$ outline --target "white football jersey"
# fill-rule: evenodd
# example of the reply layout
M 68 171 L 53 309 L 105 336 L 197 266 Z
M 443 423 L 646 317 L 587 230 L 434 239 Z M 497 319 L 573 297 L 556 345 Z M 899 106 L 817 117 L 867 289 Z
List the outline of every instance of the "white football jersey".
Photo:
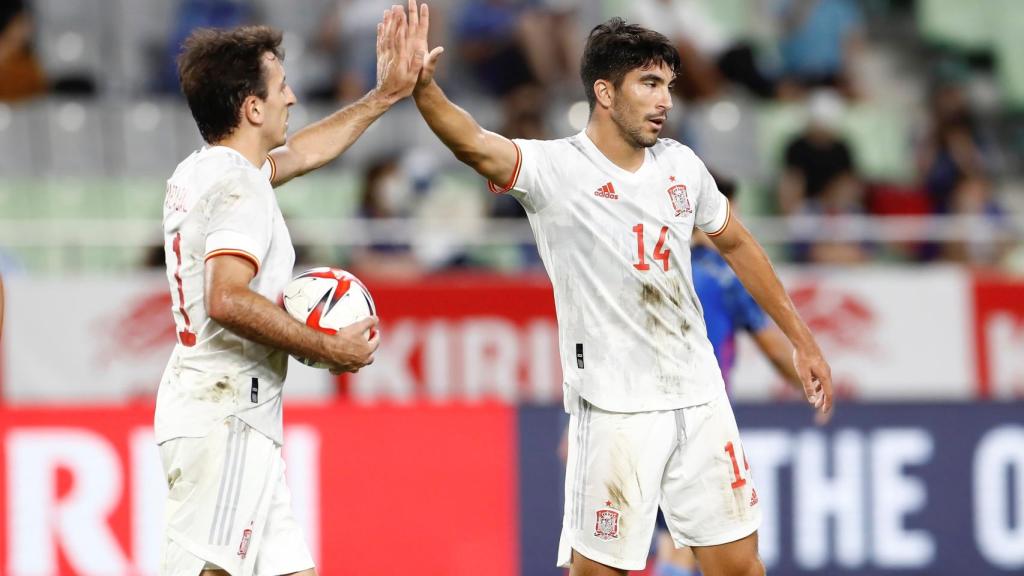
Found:
M 554 141 L 515 140 L 520 156 L 512 181 L 502 188 L 489 184 L 493 192 L 509 192 L 525 206 L 543 262 L 553 285 L 559 331 L 559 341 L 565 384 L 592 404 L 607 411 L 632 412 L 675 409 L 708 402 L 723 390 L 723 379 L 706 332 L 702 309 L 693 287 L 690 257 L 690 241 L 694 226 L 714 236 L 726 228 L 730 207 L 701 160 L 686 146 L 665 138 L 646 150 L 643 166 L 633 174 L 612 163 L 583 132 L 574 136 Z
M 217 146 L 200 149 L 181 162 L 167 183 L 163 217 L 166 267 L 178 340 L 159 385 L 154 426 L 157 442 L 180 437 L 199 437 L 207 435 L 213 426 L 232 414 L 280 444 L 282 440 L 282 387 L 289 359 L 285 352 L 259 344 L 235 334 L 208 317 L 204 301 L 205 261 L 214 256 L 230 254 L 250 260 L 258 270 L 249 288 L 275 302 L 291 278 L 294 264 L 294 248 L 271 185 L 273 162 L 268 160 L 261 171 L 243 156 L 229 147 Z

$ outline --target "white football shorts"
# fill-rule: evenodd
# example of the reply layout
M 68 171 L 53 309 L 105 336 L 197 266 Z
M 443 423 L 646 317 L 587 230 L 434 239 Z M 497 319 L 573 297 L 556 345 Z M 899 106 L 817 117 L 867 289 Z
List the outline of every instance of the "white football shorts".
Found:
M 711 546 L 736 541 L 757 531 L 761 521 L 761 512 L 752 477 L 740 441 L 737 424 L 725 392 L 706 404 L 676 410 L 633 413 L 606 412 L 592 405 L 567 388 L 566 403 L 570 411 L 569 438 L 563 522 L 557 565 L 568 568 L 573 548 L 584 557 L 608 566 L 626 570 L 639 570 L 645 568 L 659 505 L 677 546 Z
M 161 558 L 160 576 L 198 576 L 203 569 L 223 569 L 233 576 L 275 576 L 312 568 L 314 564 L 301 530 L 292 513 L 290 493 L 285 482 L 284 465 L 279 445 L 235 417 L 228 417 L 206 437 L 172 439 L 158 446 L 169 486 L 169 491 L 165 511 L 165 535 Z

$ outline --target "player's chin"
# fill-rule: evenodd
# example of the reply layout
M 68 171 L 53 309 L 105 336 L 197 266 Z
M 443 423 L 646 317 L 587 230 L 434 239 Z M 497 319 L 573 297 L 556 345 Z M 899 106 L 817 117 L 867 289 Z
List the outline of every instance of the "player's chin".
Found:
M 652 131 L 648 131 L 640 135 L 638 139 L 639 143 L 642 147 L 652 147 L 657 143 L 661 130 L 659 129 Z

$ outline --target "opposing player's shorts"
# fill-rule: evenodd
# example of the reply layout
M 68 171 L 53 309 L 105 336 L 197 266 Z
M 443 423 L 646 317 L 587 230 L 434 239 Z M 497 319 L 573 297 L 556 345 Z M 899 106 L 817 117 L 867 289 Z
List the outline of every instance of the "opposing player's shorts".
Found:
M 169 485 L 169 492 L 165 511 L 165 529 L 160 576 L 196 576 L 204 569 L 223 569 L 233 576 L 275 576 L 312 568 L 314 564 L 303 536 L 291 510 L 291 495 L 286 485 L 280 447 L 271 440 L 235 417 L 229 417 L 205 438 L 175 438 L 160 445 L 160 454 Z
M 677 546 L 711 546 L 739 540 L 756 531 L 761 521 L 761 510 L 730 403 L 724 393 L 709 403 L 677 410 L 634 413 L 605 412 L 567 390 L 567 403 L 570 409 L 569 441 L 563 522 L 557 565 L 568 567 L 573 549 L 591 560 L 619 569 L 636 570 L 645 568 L 659 505 Z

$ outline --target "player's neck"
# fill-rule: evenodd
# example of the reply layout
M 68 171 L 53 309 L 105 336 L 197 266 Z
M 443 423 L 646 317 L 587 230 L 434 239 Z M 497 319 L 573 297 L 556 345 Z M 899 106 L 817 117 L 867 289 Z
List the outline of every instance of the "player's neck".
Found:
M 639 148 L 630 143 L 623 137 L 615 123 L 610 121 L 603 122 L 592 119 L 586 129 L 586 134 L 601 152 L 613 163 L 624 170 L 631 172 L 635 172 L 641 168 L 644 162 L 646 153 L 645 148 Z
M 226 138 L 211 144 L 211 146 L 223 146 L 231 148 L 238 152 L 257 168 L 261 167 L 265 161 L 269 151 L 258 136 L 259 135 L 248 134 L 240 130 L 235 130 L 237 131 Z

